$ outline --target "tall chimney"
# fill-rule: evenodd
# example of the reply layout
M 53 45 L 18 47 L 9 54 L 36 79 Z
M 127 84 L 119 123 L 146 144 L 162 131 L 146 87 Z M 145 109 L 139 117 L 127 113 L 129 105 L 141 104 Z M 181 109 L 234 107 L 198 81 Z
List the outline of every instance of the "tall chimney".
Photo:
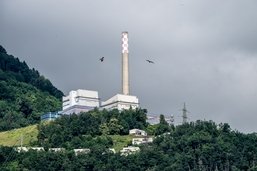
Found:
M 128 52 L 129 54 L 128 47 L 128 32 L 122 32 L 122 93 L 125 95 L 129 95 L 129 69 Z

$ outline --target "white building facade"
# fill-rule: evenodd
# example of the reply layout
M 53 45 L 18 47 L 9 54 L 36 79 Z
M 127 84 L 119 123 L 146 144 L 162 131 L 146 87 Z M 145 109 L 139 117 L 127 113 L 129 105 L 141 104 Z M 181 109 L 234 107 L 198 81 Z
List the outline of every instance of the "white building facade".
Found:
M 153 142 L 153 138 L 151 137 L 142 137 L 140 138 L 133 138 L 132 141 L 132 145 L 137 145 L 151 143 Z
M 138 129 L 133 129 L 129 130 L 129 135 L 142 136 L 147 136 L 147 135 L 146 131 Z
M 140 148 L 139 147 L 129 146 L 127 147 L 125 147 L 121 150 L 120 151 L 121 155 L 127 156 L 128 155 L 133 154 L 140 151 Z
M 69 92 L 69 95 L 63 97 L 63 109 L 62 114 L 70 114 L 74 113 L 77 114 L 81 112 L 86 112 L 95 108 L 96 107 L 100 108 L 100 102 L 97 91 L 86 90 L 78 89 L 78 90 Z
M 102 101 L 101 107 L 102 109 L 113 110 L 111 109 L 116 109 L 120 110 L 120 111 L 125 109 L 126 110 L 130 109 L 130 106 L 133 109 L 135 109 L 139 107 L 139 101 L 137 97 L 135 96 L 121 94 L 117 94 L 111 98 L 103 102 Z

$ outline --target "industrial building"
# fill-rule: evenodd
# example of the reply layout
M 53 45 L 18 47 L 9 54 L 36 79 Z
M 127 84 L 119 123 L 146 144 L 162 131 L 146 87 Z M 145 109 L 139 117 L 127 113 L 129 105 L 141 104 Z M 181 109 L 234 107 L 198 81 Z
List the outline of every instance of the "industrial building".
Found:
M 81 112 L 86 112 L 95 108 L 95 107 L 99 108 L 100 106 L 100 102 L 97 91 L 85 90 L 79 89 L 75 91 L 73 90 L 69 92 L 69 95 L 63 97 L 62 102 L 63 100 L 63 109 L 62 114 L 70 114 L 74 113 L 77 114 Z
M 122 110 L 126 109 L 127 110 L 131 108 L 134 109 L 138 108 L 139 106 L 138 98 L 136 96 L 124 95 L 122 94 L 118 94 L 114 96 L 106 101 L 102 102 L 101 107 L 103 109 L 111 110 L 114 109 Z

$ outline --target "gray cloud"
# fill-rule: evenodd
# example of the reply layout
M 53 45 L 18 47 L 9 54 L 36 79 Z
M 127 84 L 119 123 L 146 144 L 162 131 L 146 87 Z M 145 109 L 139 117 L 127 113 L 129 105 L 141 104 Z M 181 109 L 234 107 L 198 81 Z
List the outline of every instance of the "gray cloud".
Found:
M 147 108 L 150 114 L 174 114 L 177 123 L 181 123 L 181 109 L 184 101 L 188 104 L 190 120 L 204 119 L 230 123 L 233 129 L 237 129 L 246 132 L 252 132 L 257 130 L 257 126 L 254 122 L 257 117 L 256 103 L 257 99 L 257 53 L 256 49 L 257 39 L 257 1 L 226 0 L 222 1 L 199 0 L 191 1 L 186 0 L 158 1 L 147 0 L 135 1 L 126 1 L 110 0 L 106 2 L 100 1 L 76 0 L 72 1 L 64 0 L 46 0 L 42 1 L 28 0 L 1 0 L 0 5 L 0 36 L 1 44 L 12 54 L 27 62 L 30 66 L 37 69 L 65 93 L 73 89 L 83 88 L 99 91 L 100 97 L 104 100 L 121 91 L 121 31 L 129 31 L 131 92 L 139 97 L 141 106 Z M 145 62 L 147 58 L 153 60 L 157 63 L 151 66 Z M 106 57 L 105 63 L 99 63 L 98 59 L 102 56 Z

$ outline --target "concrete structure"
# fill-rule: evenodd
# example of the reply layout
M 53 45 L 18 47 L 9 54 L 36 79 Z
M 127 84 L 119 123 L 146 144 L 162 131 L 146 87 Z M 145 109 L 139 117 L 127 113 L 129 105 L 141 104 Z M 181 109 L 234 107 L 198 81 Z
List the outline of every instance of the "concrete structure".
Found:
M 153 142 L 153 138 L 151 137 L 142 137 L 140 138 L 133 138 L 132 141 L 132 145 L 137 145 L 151 143 Z
M 69 92 L 69 95 L 63 97 L 63 109 L 62 114 L 70 114 L 74 113 L 77 114 L 81 112 L 86 112 L 95 108 L 96 107 L 100 107 L 100 101 L 98 97 L 98 93 L 97 91 L 93 91 L 87 90 L 78 89 L 78 90 Z
M 125 95 L 129 95 L 129 62 L 128 53 L 129 55 L 128 46 L 128 32 L 122 32 L 122 93 Z
M 138 129 L 131 129 L 133 130 L 129 130 L 129 135 L 142 136 L 147 136 L 147 135 L 146 131 Z
M 104 109 L 110 110 L 115 109 L 122 110 L 126 109 L 130 109 L 130 106 L 133 109 L 135 109 L 139 107 L 139 105 L 138 98 L 136 96 L 132 96 L 126 95 L 118 94 L 116 95 L 104 102 L 102 102 L 101 108 Z

